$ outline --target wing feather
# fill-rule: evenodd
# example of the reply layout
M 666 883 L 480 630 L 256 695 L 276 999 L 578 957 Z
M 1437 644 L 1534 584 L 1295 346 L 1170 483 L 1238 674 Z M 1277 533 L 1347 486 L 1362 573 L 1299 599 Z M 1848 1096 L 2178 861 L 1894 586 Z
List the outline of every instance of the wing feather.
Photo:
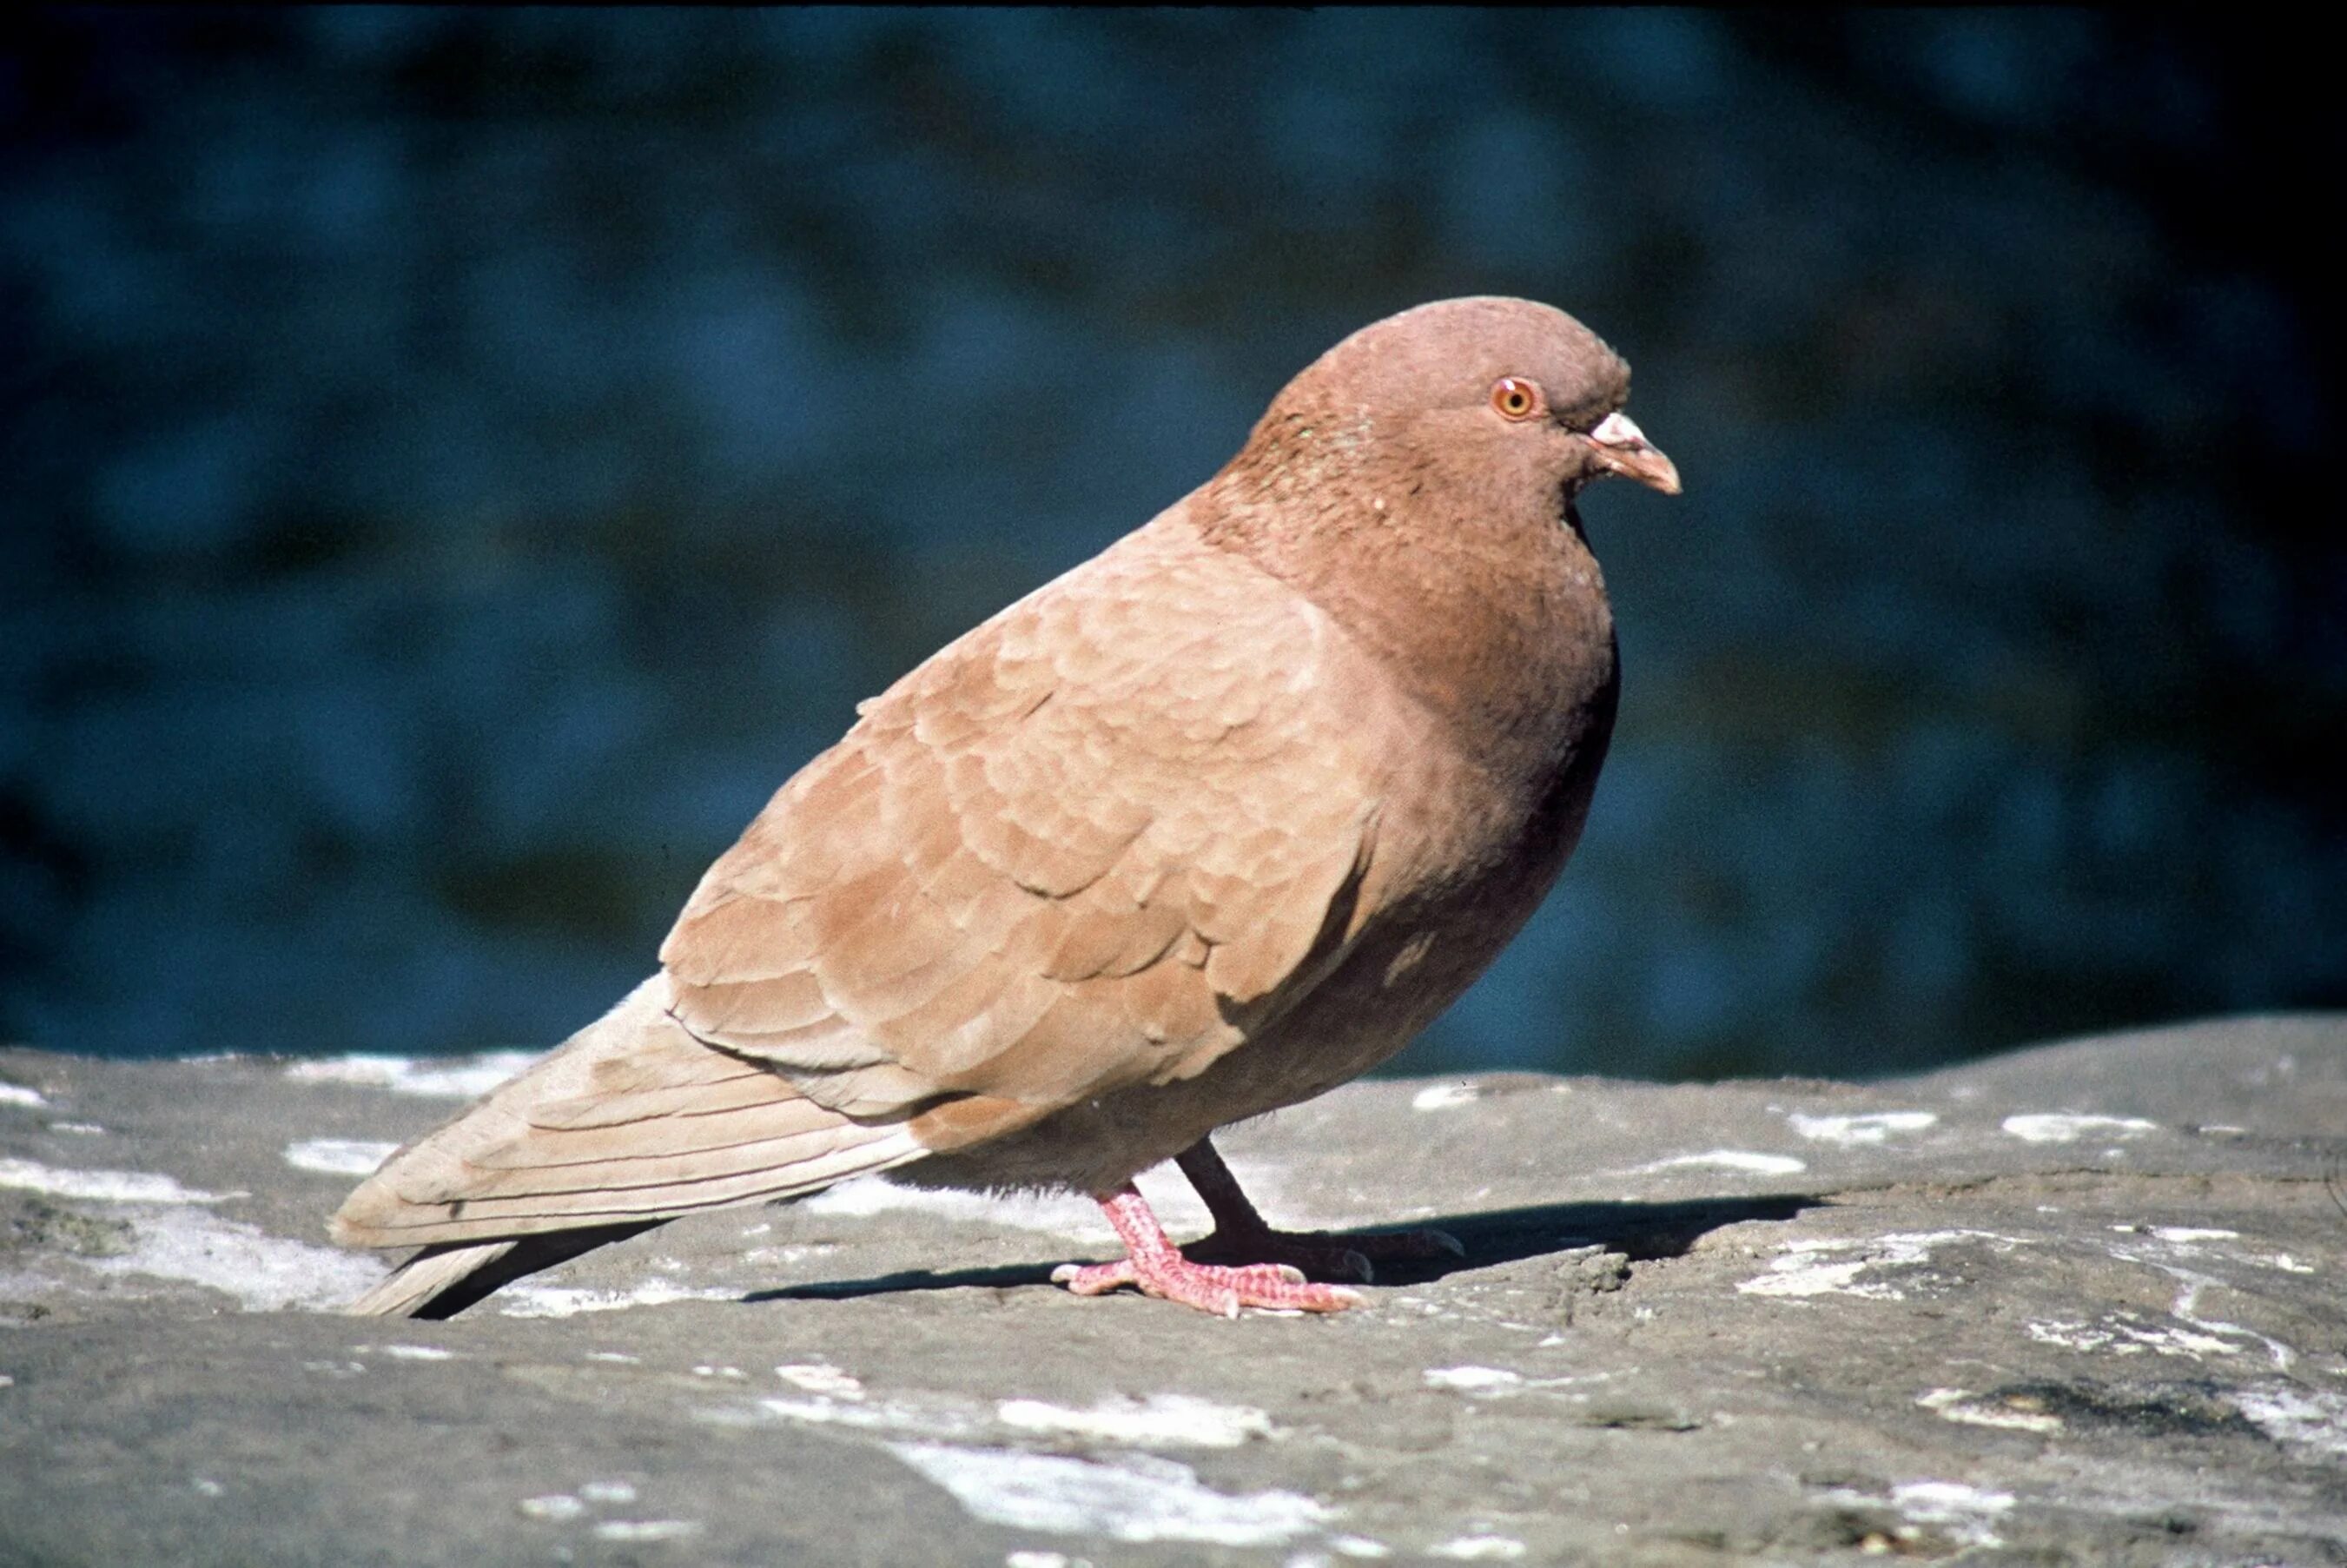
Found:
M 449 1122 L 402 1150 L 351 1194 L 333 1219 L 333 1234 L 347 1245 L 379 1246 L 491 1240 L 797 1194 L 921 1156 L 927 1150 L 902 1122 L 861 1123 L 811 1100 L 773 1066 L 708 1048 L 669 1016 L 669 979 L 656 974 L 600 1020 Z
M 678 1020 L 698 1039 L 775 1068 L 814 1101 L 862 1117 L 916 1112 L 945 1093 L 1003 1103 L 1020 1119 L 1129 1083 L 1194 1074 L 1315 981 L 1359 922 L 1330 916 L 1358 886 L 1372 844 L 1381 769 L 1376 706 L 1350 701 L 1377 683 L 1347 680 L 1321 612 L 1246 563 L 1208 548 L 1176 518 L 1161 520 L 949 646 L 870 703 L 843 743 L 788 784 L 703 880 L 663 948 Z

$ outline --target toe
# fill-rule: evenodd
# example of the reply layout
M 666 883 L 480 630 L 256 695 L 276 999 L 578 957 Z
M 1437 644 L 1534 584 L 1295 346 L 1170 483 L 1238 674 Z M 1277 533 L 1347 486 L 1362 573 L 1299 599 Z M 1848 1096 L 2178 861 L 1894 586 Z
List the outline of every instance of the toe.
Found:
M 1095 1296 L 1107 1293 L 1125 1285 L 1140 1283 L 1129 1259 L 1115 1263 L 1090 1265 L 1064 1264 L 1054 1269 L 1051 1276 L 1052 1282 L 1062 1284 L 1074 1295 Z

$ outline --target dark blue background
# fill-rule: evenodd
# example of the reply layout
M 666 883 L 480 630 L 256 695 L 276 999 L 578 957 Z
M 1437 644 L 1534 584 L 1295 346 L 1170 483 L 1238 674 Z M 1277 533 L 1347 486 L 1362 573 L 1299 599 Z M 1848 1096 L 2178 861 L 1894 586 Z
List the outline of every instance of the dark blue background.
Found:
M 1627 678 L 1622 726 L 1583 852 L 1522 943 L 1404 1061 L 1673 1074 L 1901 1070 L 2055 1032 L 2222 1009 L 2347 1002 L 2347 807 L 2325 752 L 2347 734 L 2347 570 L 2329 471 L 2339 404 L 2338 94 L 2322 62 L 2200 17 L 2012 12 L 1889 15 L 415 12 L 46 13 L 6 22 L 0 84 L 0 312 L 7 517 L 0 574 L 0 1037 L 92 1052 L 417 1050 L 553 1041 L 635 981 L 699 870 L 869 693 L 979 618 L 1143 520 L 1217 467 L 1285 377 L 1354 326 L 1433 296 L 1521 292 L 1580 313 L 1637 365 L 1636 415 L 1688 476 L 1680 502 L 1614 486 L 1586 507 L 1618 606 Z

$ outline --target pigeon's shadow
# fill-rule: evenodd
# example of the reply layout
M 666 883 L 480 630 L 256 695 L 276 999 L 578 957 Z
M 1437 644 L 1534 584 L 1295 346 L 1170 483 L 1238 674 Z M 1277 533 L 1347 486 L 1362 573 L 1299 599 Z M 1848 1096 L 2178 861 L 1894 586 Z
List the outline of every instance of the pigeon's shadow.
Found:
M 1751 1221 L 1786 1222 L 1826 1201 L 1811 1194 L 1701 1199 L 1670 1203 L 1597 1203 L 1547 1204 L 1435 1216 L 1401 1226 L 1376 1227 L 1341 1234 L 1359 1236 L 1400 1228 L 1440 1230 L 1460 1242 L 1465 1255 L 1379 1263 L 1375 1282 L 1378 1286 L 1425 1284 L 1458 1273 L 1597 1245 L 1635 1263 L 1684 1255 L 1700 1236 L 1714 1229 Z M 911 1270 L 860 1279 L 816 1282 L 751 1293 L 743 1300 L 842 1299 L 904 1292 L 975 1287 L 1002 1288 L 1045 1284 L 1061 1257 L 1051 1262 L 946 1271 Z

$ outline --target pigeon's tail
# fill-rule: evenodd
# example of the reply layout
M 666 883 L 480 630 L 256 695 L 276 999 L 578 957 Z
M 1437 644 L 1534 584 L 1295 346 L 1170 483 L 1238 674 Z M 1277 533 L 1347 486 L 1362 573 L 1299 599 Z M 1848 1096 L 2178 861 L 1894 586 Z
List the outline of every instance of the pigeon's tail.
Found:
M 773 1069 L 704 1046 L 668 1015 L 668 979 L 655 974 L 603 1018 L 455 1119 L 400 1151 L 348 1197 L 331 1223 L 334 1239 L 354 1246 L 425 1248 L 347 1310 L 368 1315 L 448 1316 L 514 1279 L 696 1210 L 807 1194 L 853 1175 L 900 1165 L 928 1153 L 901 1122 L 860 1122 L 809 1101 Z
M 442 1318 L 451 1317 L 513 1281 L 599 1247 L 658 1227 L 663 1221 L 588 1227 L 496 1242 L 456 1243 L 427 1246 L 409 1258 L 384 1281 L 341 1309 L 349 1315 Z

